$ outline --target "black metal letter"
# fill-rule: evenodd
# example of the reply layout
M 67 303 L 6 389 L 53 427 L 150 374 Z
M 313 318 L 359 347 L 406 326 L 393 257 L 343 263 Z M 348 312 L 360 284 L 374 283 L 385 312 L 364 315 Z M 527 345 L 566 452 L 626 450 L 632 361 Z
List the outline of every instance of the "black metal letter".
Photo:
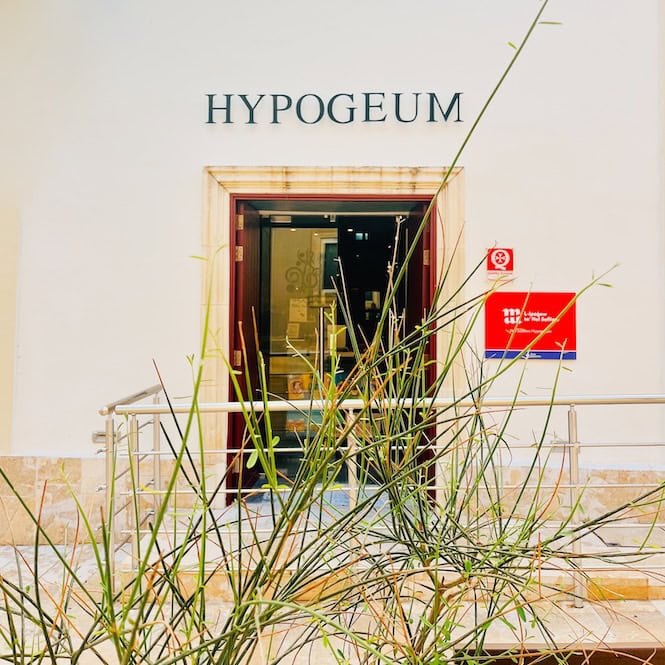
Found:
M 278 113 L 288 110 L 292 105 L 292 99 L 290 96 L 282 94 L 272 94 L 273 106 L 273 111 L 272 120 L 271 124 L 279 124 L 280 122 L 278 119 Z M 278 99 L 281 98 L 285 100 L 285 106 L 278 106 Z
M 307 93 L 299 98 L 296 104 L 296 115 L 300 121 L 306 124 L 314 124 L 319 122 L 322 118 L 325 112 L 325 105 L 322 99 L 318 95 L 311 93 Z M 319 108 L 319 113 L 315 120 L 309 121 L 304 119 L 301 112 L 303 100 L 304 100 L 308 97 L 312 97 L 318 102 Z
M 234 95 L 228 94 L 224 94 L 226 105 L 218 107 L 213 106 L 214 102 L 215 94 L 207 94 L 208 100 L 208 119 L 206 124 L 215 124 L 213 117 L 214 111 L 225 111 L 225 117 L 224 124 L 232 124 L 231 115 L 231 97 Z
M 380 118 L 370 118 L 370 113 L 372 109 L 383 109 L 383 100 L 385 96 L 385 93 L 375 92 L 368 92 L 362 93 L 365 98 L 365 116 L 363 122 L 383 122 L 387 119 L 385 114 Z M 381 101 L 375 104 L 371 103 L 371 95 L 380 95 Z
M 353 122 L 356 108 L 355 106 L 347 106 L 346 109 L 349 114 L 347 120 L 339 120 L 334 113 L 334 105 L 337 99 L 341 97 L 345 97 L 349 99 L 352 104 L 354 100 L 353 94 L 347 93 L 339 93 L 332 96 L 327 105 L 327 113 L 329 118 L 334 122 L 338 124 L 347 124 Z
M 259 103 L 265 95 L 259 94 L 258 98 L 255 104 L 252 106 L 248 100 L 247 95 L 241 94 L 239 96 L 244 103 L 248 109 L 249 113 L 249 118 L 246 124 L 256 124 L 254 117 L 254 112 Z
M 402 93 L 394 93 L 395 101 L 395 111 L 396 119 L 400 122 L 409 123 L 415 121 L 418 115 L 418 101 L 420 93 L 412 93 L 415 98 L 415 108 L 413 116 L 411 119 L 404 119 L 401 117 L 400 108 L 401 97 Z
M 430 110 L 428 122 L 436 122 L 434 117 L 435 109 L 435 103 L 446 122 L 455 105 L 457 106 L 457 118 L 454 122 L 461 122 L 460 113 L 460 100 L 461 92 L 457 92 L 454 94 L 446 111 L 443 110 L 435 93 L 429 92 L 429 110 Z

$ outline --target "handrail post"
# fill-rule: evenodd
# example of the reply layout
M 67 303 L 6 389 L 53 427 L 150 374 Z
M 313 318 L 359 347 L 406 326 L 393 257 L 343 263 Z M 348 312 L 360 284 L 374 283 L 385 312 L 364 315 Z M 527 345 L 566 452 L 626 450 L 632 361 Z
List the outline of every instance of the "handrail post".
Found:
M 121 439 L 115 427 L 115 417 L 119 415 L 117 410 L 153 396 L 154 420 L 153 444 L 154 470 L 153 484 L 156 491 L 161 485 L 160 453 L 161 449 L 160 416 L 157 410 L 159 403 L 159 396 L 163 391 L 162 384 L 156 384 L 110 403 L 99 409 L 99 414 L 106 417 L 104 434 L 105 446 L 105 508 L 107 512 L 105 527 L 108 533 L 103 536 L 108 539 L 108 567 L 111 577 L 109 583 L 113 593 L 116 587 L 116 550 L 118 541 L 123 545 L 127 542 L 123 536 L 124 528 L 118 525 L 117 512 L 125 512 L 129 516 L 126 527 L 132 524 L 132 510 L 136 506 L 138 522 L 131 538 L 132 556 L 136 557 L 138 553 L 138 538 L 140 523 L 141 493 L 127 500 L 123 506 L 117 508 L 116 492 L 119 488 L 118 479 L 128 471 L 127 469 L 118 473 L 118 446 Z M 138 435 L 139 429 L 136 421 L 137 415 L 132 413 L 130 429 L 128 435 L 129 471 L 132 471 L 135 460 L 137 466 L 135 475 L 131 480 L 137 490 L 140 490 L 138 466 L 141 462 L 138 447 Z M 157 508 L 158 492 L 155 496 Z M 133 449 L 137 453 L 134 460 Z M 127 495 L 123 489 L 121 496 Z
M 574 404 L 570 404 L 568 414 L 568 442 L 569 464 L 569 494 L 572 513 L 571 526 L 578 526 L 580 522 L 577 518 L 580 496 L 580 479 L 579 458 L 580 446 L 578 437 L 577 416 Z M 582 573 L 578 569 L 573 573 L 574 583 L 574 605 L 577 609 L 582 607 L 585 596 L 585 590 Z M 576 536 L 573 545 L 573 553 L 576 559 L 575 566 L 581 566 L 582 543 L 580 537 Z
M 140 463 L 140 456 L 138 434 L 139 434 L 137 416 L 134 413 L 130 418 L 128 450 L 131 478 L 130 478 L 133 500 L 127 503 L 130 517 L 129 524 L 131 532 L 131 565 L 135 565 L 139 557 L 139 531 L 141 527 L 141 520 L 140 516 L 141 506 Z
M 159 508 L 162 484 L 161 477 L 161 423 L 159 413 L 153 414 L 153 470 L 154 514 L 157 515 L 159 511 Z M 153 404 L 159 404 L 160 400 L 160 393 L 156 393 L 153 397 Z
M 115 511 L 115 482 L 116 440 L 113 413 L 112 411 L 108 413 L 105 424 L 105 504 L 107 518 L 106 528 L 108 531 L 108 550 L 107 554 L 109 558 L 108 567 L 110 574 L 109 584 L 111 585 L 111 592 L 115 594 L 115 534 L 116 522 L 114 513 Z M 106 537 L 104 533 L 102 537 Z
M 356 458 L 356 439 L 350 426 L 353 421 L 353 410 L 347 410 L 346 421 L 349 432 L 347 436 L 347 453 L 348 457 L 347 464 L 347 468 L 349 492 L 349 505 L 350 509 L 354 509 L 357 505 L 358 491 L 358 482 Z
M 325 374 L 325 352 L 326 346 L 325 323 L 325 309 L 322 307 L 319 308 L 319 347 L 320 345 L 319 354 L 319 370 L 320 380 L 323 381 Z M 330 377 L 332 382 L 334 377 Z

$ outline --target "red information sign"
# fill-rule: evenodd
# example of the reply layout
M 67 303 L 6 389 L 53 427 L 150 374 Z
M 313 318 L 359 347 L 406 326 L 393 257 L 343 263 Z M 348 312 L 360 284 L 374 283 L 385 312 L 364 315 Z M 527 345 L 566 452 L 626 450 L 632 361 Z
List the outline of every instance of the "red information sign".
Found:
M 524 354 L 525 358 L 570 360 L 576 358 L 576 317 L 574 293 L 544 292 L 495 292 L 488 297 L 485 307 L 485 358 L 514 358 Z M 533 343 L 526 354 L 525 349 Z M 571 306 L 563 313 L 568 305 Z
M 491 273 L 512 273 L 514 269 L 514 254 L 512 248 L 497 248 L 499 247 L 488 250 L 487 256 L 487 271 Z

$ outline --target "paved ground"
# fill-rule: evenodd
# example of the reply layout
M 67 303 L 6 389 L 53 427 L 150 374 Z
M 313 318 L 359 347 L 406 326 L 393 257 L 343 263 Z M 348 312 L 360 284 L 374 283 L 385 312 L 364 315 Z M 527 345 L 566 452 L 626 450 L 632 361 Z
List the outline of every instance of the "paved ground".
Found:
M 620 600 L 608 602 L 586 602 L 582 608 L 575 608 L 571 602 L 565 600 L 557 603 L 550 603 L 542 607 L 542 616 L 559 645 L 582 644 L 612 647 L 617 644 L 643 644 L 665 646 L 665 600 Z M 17 580 L 17 569 L 21 568 L 24 576 L 33 565 L 34 549 L 26 546 L 15 550 L 8 547 L 0 548 L 0 576 L 7 580 Z M 45 588 L 56 589 L 62 586 L 62 572 L 56 556 L 45 550 L 40 554 L 39 577 Z M 313 663 L 317 665 L 327 665 L 337 662 L 324 644 L 319 643 L 291 660 L 281 661 L 285 665 L 290 662 L 294 664 Z M 497 623 L 493 626 L 487 638 L 489 643 L 506 646 L 516 644 L 515 636 L 509 625 L 519 623 L 516 617 L 507 616 L 505 624 Z M 90 546 L 82 546 L 79 551 L 78 571 L 80 579 L 95 589 L 96 567 Z M 221 620 L 227 613 L 230 605 L 214 597 L 210 605 L 211 615 Z M 252 665 L 271 662 L 268 652 L 270 648 L 267 641 L 263 652 L 259 652 L 252 661 Z M 523 636 L 525 644 L 543 642 L 537 637 L 528 633 Z M 272 644 L 276 644 L 284 639 L 288 640 L 291 628 L 287 627 Z M 115 662 L 115 657 L 108 645 L 102 649 L 109 662 Z M 101 662 L 97 657 L 92 656 L 81 665 Z M 474 617 L 471 604 L 465 621 L 470 621 Z M 0 628 L 7 623 L 0 608 Z M 0 638 L 0 653 L 7 649 Z M 29 584 L 28 577 L 23 577 L 23 584 Z M 81 616 L 81 626 L 86 620 Z
M 610 571 L 602 562 L 593 563 L 598 569 L 589 571 L 590 577 L 596 580 L 605 597 L 603 602 L 588 601 L 579 609 L 568 600 L 541 604 L 540 613 L 558 646 L 581 644 L 611 647 L 620 644 L 644 644 L 665 646 L 665 554 L 657 554 L 641 564 L 654 566 L 650 574 L 627 567 Z M 18 548 L 0 547 L 0 577 L 26 585 L 33 584 L 30 573 L 34 568 L 34 547 L 23 546 Z M 583 548 L 585 552 L 606 553 L 612 551 L 630 552 L 634 540 L 641 541 L 645 535 L 632 530 L 614 531 L 584 537 Z M 55 553 L 45 548 L 39 548 L 39 579 L 45 590 L 58 595 L 63 586 L 62 565 Z M 97 586 L 97 566 L 91 545 L 77 547 L 75 557 L 78 577 L 93 593 Z M 521 624 L 517 616 L 505 615 L 506 623 L 495 622 L 486 638 L 489 643 L 506 647 L 513 646 L 519 641 L 511 627 Z M 282 647 L 298 635 L 298 628 L 286 626 L 271 640 L 265 639 L 250 665 L 261 665 L 271 662 L 270 648 Z M 319 642 L 290 660 L 281 661 L 280 665 L 312 663 L 319 665 L 338 664 L 325 643 Z M 209 616 L 221 622 L 229 612 L 228 592 L 217 593 L 210 588 Z M 260 496 L 257 502 L 255 528 L 260 528 L 270 513 L 270 503 Z M 470 604 L 462 623 L 468 625 L 482 617 L 482 608 L 478 617 L 477 608 Z M 521 637 L 525 645 L 542 643 L 542 637 L 527 629 Z M 87 619 L 81 611 L 74 608 L 70 611 L 77 628 L 85 626 Z M 110 664 L 117 660 L 108 643 L 100 651 Z M 0 631 L 6 623 L 0 597 Z M 103 662 L 95 656 L 90 656 L 81 665 Z M 0 655 L 7 650 L 0 633 Z M 331 511 L 335 506 L 336 497 L 330 499 Z M 71 550 L 63 549 L 64 556 L 71 557 Z M 352 653 L 348 662 L 354 664 Z M 123 562 L 130 561 L 127 554 Z

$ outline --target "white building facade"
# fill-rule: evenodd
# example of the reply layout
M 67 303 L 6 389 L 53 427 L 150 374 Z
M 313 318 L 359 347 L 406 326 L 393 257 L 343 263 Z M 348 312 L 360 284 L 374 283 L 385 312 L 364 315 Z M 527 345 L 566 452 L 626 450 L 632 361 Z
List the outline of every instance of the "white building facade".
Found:
M 191 393 L 189 354 L 198 353 L 202 308 L 210 303 L 225 351 L 232 357 L 234 226 L 235 202 L 268 202 L 263 213 L 401 214 L 431 197 L 542 5 L 525 0 L 496 3 L 439 1 L 415 2 L 201 2 L 196 4 L 14 0 L 0 10 L 4 102 L 1 111 L 0 204 L 1 311 L 0 452 L 7 457 L 91 458 L 95 451 L 89 435 L 101 426 L 97 411 L 101 404 L 155 382 L 154 360 L 173 396 Z M 514 269 L 508 292 L 578 293 L 595 276 L 617 265 L 604 280 L 613 288 L 594 287 L 577 302 L 577 358 L 566 362 L 558 387 L 559 394 L 665 394 L 665 151 L 664 147 L 665 11 L 661 0 L 551 1 L 519 57 L 456 164 L 430 248 L 440 268 L 458 238 L 457 278 L 471 270 L 493 246 L 513 249 Z M 665 413 L 653 410 L 635 417 L 589 414 L 584 427 L 598 440 L 663 440 Z M 617 450 L 588 462 L 622 468 L 661 469 L 665 464 L 662 453 Z M 558 361 L 530 360 L 522 390 L 533 397 L 549 395 Z M 222 246 L 212 304 L 201 293 L 210 273 L 195 256 L 210 253 Z M 469 294 L 493 284 L 483 265 L 468 285 Z M 496 395 L 513 394 L 514 371 L 495 385 Z M 485 343 L 481 324 L 472 342 L 482 355 Z M 215 398 L 223 398 L 228 387 L 221 369 Z M 549 436 L 564 435 L 553 422 Z

